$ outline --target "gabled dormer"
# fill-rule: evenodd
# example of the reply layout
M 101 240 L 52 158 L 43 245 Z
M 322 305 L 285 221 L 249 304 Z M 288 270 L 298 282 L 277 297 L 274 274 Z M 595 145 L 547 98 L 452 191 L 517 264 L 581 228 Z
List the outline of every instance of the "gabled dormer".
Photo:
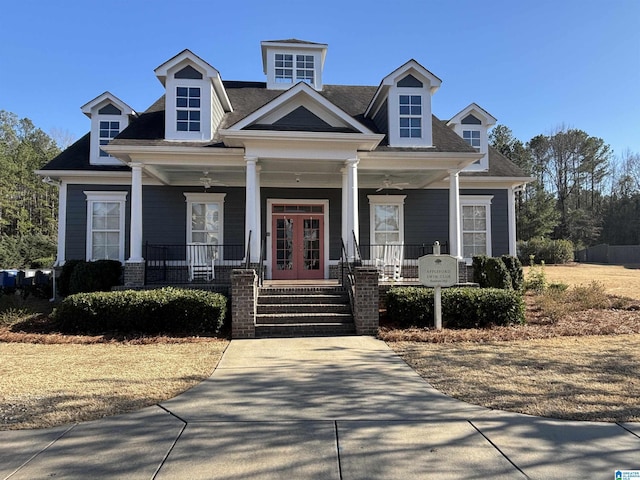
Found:
M 137 114 L 133 109 L 114 95 L 109 92 L 105 92 L 81 107 L 81 111 L 91 119 L 90 152 L 90 165 L 121 165 L 121 162 L 101 149 L 101 146 L 107 144 L 128 126 L 131 115 Z
M 180 141 L 210 141 L 213 137 L 225 112 L 232 112 L 232 107 L 223 85 L 219 72 L 213 67 L 189 50 L 185 50 L 155 69 L 155 74 L 166 89 L 165 98 L 165 139 Z
M 322 91 L 322 74 L 328 45 L 294 39 L 283 40 L 261 41 L 263 69 L 267 77 L 267 89 L 285 90 L 300 82 L 305 82 L 318 91 Z
M 433 147 L 432 136 L 432 119 L 431 96 L 437 91 L 442 81 L 414 60 L 410 60 L 383 79 L 364 116 L 373 119 L 380 131 L 387 132 L 389 146 L 396 147 Z
M 493 116 L 476 104 L 472 103 L 446 123 L 471 146 L 484 155 L 481 159 L 466 167 L 465 170 L 470 171 L 485 171 L 489 169 L 488 156 L 488 130 L 498 121 Z

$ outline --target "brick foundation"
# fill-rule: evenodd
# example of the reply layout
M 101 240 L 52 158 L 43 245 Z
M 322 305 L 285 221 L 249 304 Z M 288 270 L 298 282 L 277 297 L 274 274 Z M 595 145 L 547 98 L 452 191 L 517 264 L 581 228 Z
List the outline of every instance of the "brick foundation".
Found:
M 234 269 L 231 276 L 232 284 L 231 292 L 232 306 L 232 338 L 237 339 L 246 338 L 255 338 L 255 325 L 257 290 L 257 276 L 254 270 Z
M 376 335 L 378 330 L 379 322 L 379 312 L 378 308 L 379 302 L 378 298 L 379 294 L 378 285 L 378 272 L 376 268 L 368 267 L 355 267 L 355 274 L 354 311 L 354 321 L 357 335 Z
M 145 262 L 125 262 L 124 271 L 124 285 L 127 287 L 139 287 L 144 286 L 145 278 Z

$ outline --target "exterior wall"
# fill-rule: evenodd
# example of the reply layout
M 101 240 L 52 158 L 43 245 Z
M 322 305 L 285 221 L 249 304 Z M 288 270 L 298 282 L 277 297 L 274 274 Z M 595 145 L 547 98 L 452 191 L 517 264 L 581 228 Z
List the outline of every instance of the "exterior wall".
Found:
M 66 242 L 65 249 L 65 260 L 86 260 L 87 212 L 87 203 L 84 191 L 127 191 L 127 195 L 125 211 L 125 261 L 128 257 L 129 247 L 129 235 L 131 190 L 129 185 L 87 185 L 69 184 L 67 188 Z
M 202 187 L 143 186 L 143 242 L 166 245 L 185 244 L 187 215 L 184 192 L 202 192 Z M 404 208 L 405 244 L 433 244 L 436 240 L 442 243 L 448 241 L 448 189 L 428 189 L 396 191 L 406 196 Z M 86 259 L 86 238 L 87 206 L 84 191 L 128 191 L 125 222 L 125 260 L 129 253 L 130 187 L 126 185 L 68 185 L 65 259 Z M 329 199 L 330 260 L 339 260 L 341 256 L 341 205 L 342 193 L 340 189 L 261 188 L 261 202 L 262 236 L 267 229 L 266 199 L 271 198 L 294 199 Z M 504 189 L 461 189 L 461 195 L 492 195 L 491 216 L 492 254 L 496 256 L 509 253 L 508 222 L 508 191 Z M 226 193 L 224 205 L 224 244 L 244 244 L 245 205 L 245 192 L 243 187 L 216 188 L 216 193 Z M 370 244 L 370 209 L 368 195 L 379 194 L 374 188 L 359 191 L 360 244 Z
M 492 256 L 509 255 L 508 203 L 508 189 L 460 189 L 460 195 L 493 195 L 491 206 L 491 232 Z

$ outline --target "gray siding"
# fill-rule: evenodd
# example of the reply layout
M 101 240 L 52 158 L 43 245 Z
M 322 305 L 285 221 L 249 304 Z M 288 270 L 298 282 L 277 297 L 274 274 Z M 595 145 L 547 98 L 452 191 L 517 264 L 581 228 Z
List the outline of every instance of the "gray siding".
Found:
M 125 261 L 128 256 L 129 248 L 130 199 L 130 187 L 126 185 L 68 185 L 67 190 L 67 207 L 66 230 L 65 259 L 69 260 L 73 259 L 86 260 L 87 205 L 85 191 L 124 191 L 128 192 L 125 210 Z
M 509 254 L 508 214 L 508 191 L 504 189 L 460 189 L 460 195 L 494 195 L 491 206 L 491 225 L 492 255 L 497 256 Z

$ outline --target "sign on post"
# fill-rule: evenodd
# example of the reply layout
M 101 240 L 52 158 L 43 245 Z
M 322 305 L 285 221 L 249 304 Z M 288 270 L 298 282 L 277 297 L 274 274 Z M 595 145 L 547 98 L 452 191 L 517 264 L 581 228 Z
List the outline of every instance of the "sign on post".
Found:
M 418 260 L 419 279 L 421 284 L 430 287 L 434 287 L 434 304 L 435 326 L 438 330 L 442 329 L 441 287 L 447 287 L 452 286 L 458 283 L 458 259 L 452 256 L 439 254 L 439 243 L 434 244 L 434 254 L 422 256 Z

